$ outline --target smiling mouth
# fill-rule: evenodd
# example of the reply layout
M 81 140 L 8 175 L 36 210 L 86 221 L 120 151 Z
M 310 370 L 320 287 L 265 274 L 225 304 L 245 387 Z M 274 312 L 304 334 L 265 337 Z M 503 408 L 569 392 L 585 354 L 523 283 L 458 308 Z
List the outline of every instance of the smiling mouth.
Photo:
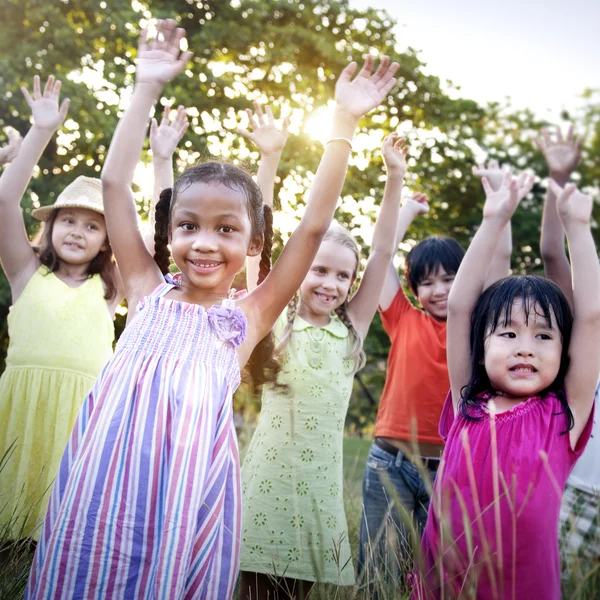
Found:
M 525 364 L 521 364 L 513 366 L 509 369 L 511 372 L 520 373 L 535 373 L 538 371 L 533 366 Z
M 324 303 L 330 303 L 334 301 L 335 300 L 335 296 L 325 294 L 321 293 L 315 292 L 315 294 L 320 301 Z
M 82 250 L 83 249 L 80 245 L 73 242 L 66 242 L 64 245 L 72 249 Z
M 221 266 L 222 262 L 203 260 L 205 261 L 195 260 L 187 260 L 191 264 L 195 271 L 203 273 L 210 272 L 215 270 Z

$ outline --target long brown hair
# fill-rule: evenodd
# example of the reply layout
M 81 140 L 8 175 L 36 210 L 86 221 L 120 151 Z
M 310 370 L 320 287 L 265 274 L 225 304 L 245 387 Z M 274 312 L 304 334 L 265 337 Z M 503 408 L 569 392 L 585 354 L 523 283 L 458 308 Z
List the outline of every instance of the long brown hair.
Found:
M 345 358 L 354 361 L 355 369 L 357 371 L 363 368 L 366 362 L 366 356 L 363 349 L 363 340 L 354 327 L 350 318 L 347 312 L 349 297 L 347 296 L 343 303 L 335 310 L 336 314 L 348 329 L 349 333 L 350 350 L 348 354 Z M 351 250 L 354 254 L 356 259 L 356 265 L 353 272 L 353 280 L 357 276 L 360 257 L 360 252 L 358 244 L 350 232 L 336 222 L 333 222 L 323 238 L 322 242 L 331 241 Z M 287 310 L 287 322 L 282 334 L 277 350 L 279 353 L 283 354 L 293 332 L 293 325 L 297 312 L 299 300 L 299 296 L 297 293 L 289 302 Z
M 249 174 L 234 165 L 215 161 L 211 161 L 188 168 L 175 183 L 172 189 L 168 188 L 161 192 L 155 211 L 155 251 L 154 258 L 162 273 L 168 274 L 171 258 L 168 243 L 171 215 L 179 192 L 196 182 L 220 184 L 243 193 L 247 202 L 248 213 L 252 229 L 252 237 L 262 236 L 264 240 L 261 255 L 258 284 L 262 282 L 270 272 L 273 240 L 273 215 L 270 207 L 264 204 L 260 189 Z M 251 380 L 255 392 L 265 383 L 275 383 L 280 369 L 280 363 L 275 357 L 274 333 L 270 332 L 255 347 L 250 357 L 246 368 Z
M 99 251 L 89 264 L 86 272 L 88 279 L 93 276 L 99 274 L 104 284 L 105 290 L 104 298 L 109 301 L 115 298 L 117 292 L 116 271 L 116 264 L 110 244 L 108 236 L 105 241 L 107 248 Z M 61 209 L 57 209 L 52 212 L 47 220 L 43 223 L 40 231 L 34 240 L 33 247 L 43 265 L 47 267 L 50 272 L 56 272 L 59 268 L 60 264 L 60 260 L 52 243 L 52 236 L 54 224 Z

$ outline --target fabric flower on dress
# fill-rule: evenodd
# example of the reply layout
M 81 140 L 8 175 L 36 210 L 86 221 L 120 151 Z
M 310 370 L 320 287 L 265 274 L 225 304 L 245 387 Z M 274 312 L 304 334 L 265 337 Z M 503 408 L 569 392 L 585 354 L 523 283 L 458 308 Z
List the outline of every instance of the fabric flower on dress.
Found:
M 231 343 L 234 347 L 238 347 L 245 341 L 247 334 L 247 322 L 243 312 L 239 307 L 217 306 L 213 306 L 208 311 L 208 316 L 209 322 L 216 334 L 222 341 Z

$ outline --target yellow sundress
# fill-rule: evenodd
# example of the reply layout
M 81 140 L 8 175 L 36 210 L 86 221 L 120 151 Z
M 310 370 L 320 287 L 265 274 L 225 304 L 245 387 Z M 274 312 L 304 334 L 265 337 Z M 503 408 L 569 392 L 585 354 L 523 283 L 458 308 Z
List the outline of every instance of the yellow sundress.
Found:
M 103 283 L 99 275 L 95 275 L 76 288 L 71 288 L 42 265 L 34 274 L 8 315 L 9 345 L 5 371 L 0 378 L 0 536 L 5 539 L 38 538 L 40 525 L 45 515 L 50 490 L 73 425 L 83 401 L 112 352 L 114 328 L 104 297 Z

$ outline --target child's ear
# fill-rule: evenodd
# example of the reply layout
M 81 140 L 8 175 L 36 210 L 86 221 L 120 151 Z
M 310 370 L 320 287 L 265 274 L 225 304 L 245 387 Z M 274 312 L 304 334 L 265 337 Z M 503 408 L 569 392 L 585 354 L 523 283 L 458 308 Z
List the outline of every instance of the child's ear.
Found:
M 257 236 L 252 240 L 250 244 L 247 252 L 247 256 L 252 256 L 250 257 L 261 255 L 264 243 L 264 237 L 262 234 Z

